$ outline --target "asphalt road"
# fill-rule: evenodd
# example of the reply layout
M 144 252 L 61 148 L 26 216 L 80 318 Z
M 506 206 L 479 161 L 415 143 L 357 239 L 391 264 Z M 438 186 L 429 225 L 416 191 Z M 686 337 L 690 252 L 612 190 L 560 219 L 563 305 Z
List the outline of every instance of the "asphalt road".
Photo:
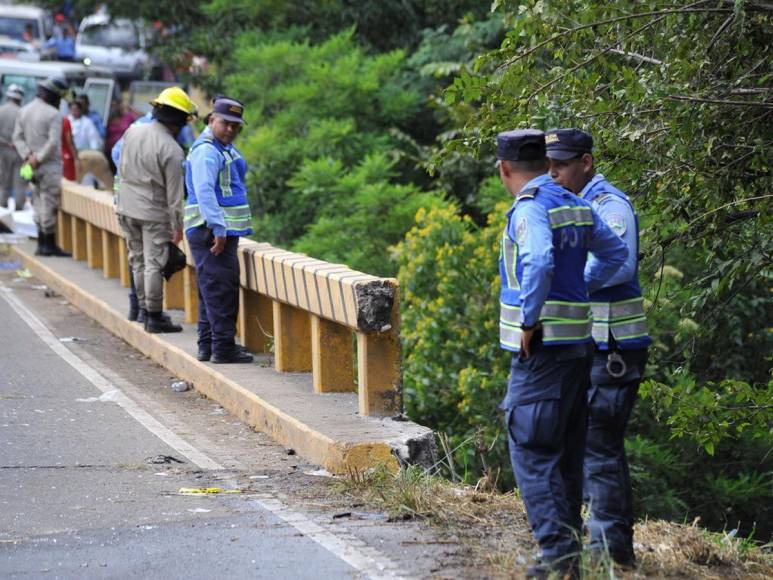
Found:
M 174 378 L 55 296 L 44 297 L 42 285 L 0 271 L 0 578 L 350 578 L 424 575 L 435 564 L 437 554 L 400 552 L 384 556 L 384 548 L 415 543 L 422 531 L 408 526 L 390 527 L 383 514 L 349 514 L 345 523 L 332 512 L 341 508 L 314 482 L 321 479 L 312 467 L 260 434 L 247 429 L 217 405 L 191 392 L 174 394 L 168 386 Z M 187 495 L 180 489 L 216 487 L 236 493 Z M 316 512 L 292 500 L 304 491 Z M 409 574 L 403 569 L 406 561 L 415 569 Z

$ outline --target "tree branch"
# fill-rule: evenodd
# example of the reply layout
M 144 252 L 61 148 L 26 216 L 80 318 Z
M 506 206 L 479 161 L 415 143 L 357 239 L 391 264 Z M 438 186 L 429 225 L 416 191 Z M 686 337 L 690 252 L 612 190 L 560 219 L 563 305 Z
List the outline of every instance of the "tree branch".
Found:
M 633 61 L 649 64 L 660 65 L 664 64 L 663 61 L 650 57 L 636 53 L 632 52 L 628 52 L 618 49 L 610 49 L 609 52 L 615 54 L 623 56 L 630 60 L 635 60 Z
M 760 102 L 750 101 L 728 100 L 704 98 L 685 95 L 669 95 L 665 97 L 670 100 L 722 105 L 727 106 L 756 107 L 768 108 L 773 109 L 773 102 Z
M 506 61 L 497 68 L 498 71 L 509 66 L 558 39 L 586 29 L 593 28 L 627 20 L 649 17 L 657 17 L 675 14 L 704 13 L 733 13 L 733 8 L 693 8 L 706 2 L 706 0 L 702 0 L 680 9 L 672 9 L 625 15 L 574 27 L 555 34 L 522 53 L 511 58 Z

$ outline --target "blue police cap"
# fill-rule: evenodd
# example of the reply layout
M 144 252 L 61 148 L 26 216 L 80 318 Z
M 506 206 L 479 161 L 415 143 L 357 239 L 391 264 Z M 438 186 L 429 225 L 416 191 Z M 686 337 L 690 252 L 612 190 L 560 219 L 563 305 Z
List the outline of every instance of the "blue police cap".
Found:
M 222 96 L 214 101 L 211 113 L 212 114 L 222 117 L 226 121 L 245 124 L 243 116 L 244 107 L 242 103 L 234 99 Z
M 579 129 L 573 128 L 562 128 L 548 131 L 545 136 L 547 155 L 550 159 L 565 160 L 576 158 L 586 153 L 592 153 L 593 145 L 593 140 L 592 136 Z
M 498 133 L 496 141 L 496 156 L 498 160 L 519 161 L 524 161 L 545 159 L 545 140 L 543 132 L 535 129 L 523 129 L 521 130 L 514 130 Z

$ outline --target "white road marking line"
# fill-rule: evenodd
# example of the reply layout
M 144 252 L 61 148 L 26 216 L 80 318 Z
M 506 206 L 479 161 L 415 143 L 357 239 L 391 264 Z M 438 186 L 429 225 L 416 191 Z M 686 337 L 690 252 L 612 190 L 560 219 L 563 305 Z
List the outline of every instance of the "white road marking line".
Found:
M 0 292 L 0 295 L 41 340 L 104 394 L 110 393 L 111 400 L 120 406 L 131 416 L 170 447 L 203 469 L 224 471 L 224 467 L 201 452 L 163 425 L 127 396 L 113 383 L 61 343 L 41 320 L 11 292 Z M 299 512 L 292 510 L 276 497 L 268 496 L 262 499 L 253 499 L 252 503 L 276 516 L 322 547 L 366 576 L 375 580 L 404 578 L 397 570 L 396 564 L 376 549 L 369 546 L 362 541 L 348 534 L 333 533 Z

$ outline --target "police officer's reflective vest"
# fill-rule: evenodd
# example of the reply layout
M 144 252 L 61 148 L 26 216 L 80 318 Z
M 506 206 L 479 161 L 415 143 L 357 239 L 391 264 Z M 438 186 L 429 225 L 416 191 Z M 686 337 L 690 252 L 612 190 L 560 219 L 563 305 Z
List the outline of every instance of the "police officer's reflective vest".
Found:
M 554 272 L 549 293 L 540 313 L 539 319 L 542 325 L 542 340 L 545 345 L 556 345 L 589 342 L 591 338 L 591 323 L 590 307 L 584 280 L 584 267 L 587 257 L 587 247 L 594 223 L 590 205 L 573 195 L 567 193 L 555 184 L 547 184 L 521 193 L 507 215 L 507 225 L 503 232 L 499 264 L 501 280 L 500 305 L 500 346 L 504 349 L 516 352 L 520 351 L 521 328 L 521 305 L 520 290 L 524 266 L 518 256 L 517 242 L 509 236 L 509 224 L 518 203 L 538 203 L 546 209 L 553 238 Z
M 218 174 L 218 180 L 215 186 L 215 192 L 218 204 L 223 209 L 226 228 L 226 235 L 237 236 L 248 235 L 252 233 L 251 220 L 251 214 L 246 194 L 247 190 L 244 179 L 247 167 L 245 161 L 236 148 L 232 147 L 226 147 L 216 140 L 210 132 L 205 132 L 195 141 L 190 150 L 186 162 L 186 184 L 188 196 L 185 208 L 184 227 L 186 231 L 205 224 L 205 219 L 200 210 L 193 183 L 192 173 L 187 167 L 190 163 L 191 155 L 195 149 L 206 144 L 212 145 L 220 154 L 221 162 Z
M 638 278 L 638 218 L 630 201 L 626 195 L 601 178 L 582 198 L 597 206 L 609 196 L 615 196 L 625 201 L 635 218 L 637 246 L 635 250 L 637 258 L 636 268 L 631 279 L 621 284 L 601 289 L 590 294 L 590 298 L 593 317 L 593 337 L 600 350 L 609 350 L 609 334 L 614 338 L 617 347 L 623 350 L 646 348 L 652 342 L 649 336 L 641 291 Z

